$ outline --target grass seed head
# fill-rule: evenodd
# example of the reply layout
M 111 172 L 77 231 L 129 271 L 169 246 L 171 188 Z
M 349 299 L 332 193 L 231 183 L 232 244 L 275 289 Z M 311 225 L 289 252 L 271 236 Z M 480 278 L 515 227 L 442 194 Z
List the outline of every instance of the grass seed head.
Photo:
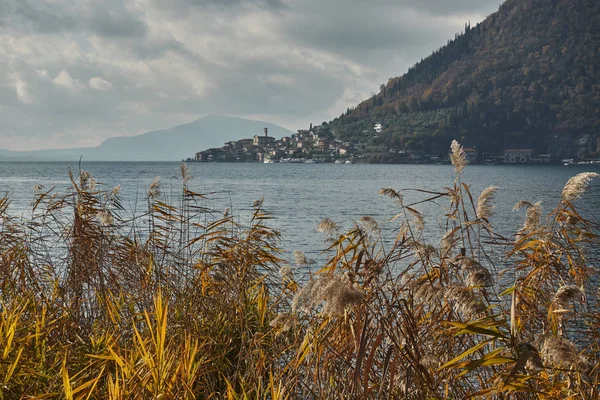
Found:
M 294 258 L 296 266 L 306 266 L 314 264 L 316 262 L 313 260 L 309 260 L 303 252 L 299 250 L 295 250 L 293 253 Z
M 280 327 L 280 332 L 286 332 L 295 327 L 298 321 L 294 314 L 284 313 L 279 313 L 268 325 L 273 328 Z
M 311 278 L 295 295 L 292 301 L 292 312 L 296 313 L 299 311 L 307 312 L 315 305 L 322 300 L 318 298 L 323 282 L 323 279 L 313 279 Z
M 158 197 L 161 193 L 160 183 L 160 179 L 157 175 L 153 180 L 150 185 L 148 191 L 148 197 L 152 199 Z
M 379 233 L 379 227 L 376 221 L 373 217 L 369 216 L 364 216 L 359 219 L 358 224 L 362 231 L 369 235 L 375 234 Z
M 437 254 L 437 249 L 433 246 L 432 245 L 419 242 L 414 242 L 415 251 L 416 251 L 415 255 L 417 260 L 421 260 L 425 261 L 430 259 L 435 255 Z
M 80 173 L 79 177 L 80 179 L 80 184 L 82 187 L 86 187 L 87 185 L 87 181 L 91 178 L 91 174 L 86 170 L 81 170 Z
M 460 191 L 455 190 L 452 188 L 448 188 L 448 190 L 447 194 L 450 198 L 452 204 L 454 205 L 458 205 L 460 202 L 461 196 Z
M 192 178 L 191 174 L 189 172 L 188 167 L 186 163 L 181 163 L 180 167 L 180 171 L 183 182 L 185 184 Z
M 322 277 L 318 279 L 312 279 L 297 293 L 292 302 L 292 312 L 302 311 L 307 312 L 312 308 L 319 305 L 324 301 L 325 305 L 323 306 L 322 313 L 331 317 L 345 313 L 345 309 L 354 304 L 359 304 L 363 297 L 362 291 L 356 287 L 343 281 L 338 277 Z
M 442 292 L 442 288 L 431 283 L 429 280 L 425 279 L 417 282 L 414 286 L 413 293 L 414 299 L 422 303 L 427 303 L 436 298 Z
M 289 265 L 285 265 L 280 268 L 279 273 L 283 280 L 284 279 L 289 279 L 293 277 L 293 270 L 291 266 Z
M 542 358 L 546 364 L 563 368 L 571 368 L 578 369 L 582 367 L 585 369 L 587 368 L 587 359 L 584 357 L 579 355 L 574 344 L 566 339 L 561 337 L 550 335 L 544 340 L 541 352 Z
M 403 198 L 402 194 L 391 188 L 382 188 L 379 193 L 395 200 L 398 205 L 402 206 L 403 204 Z
M 465 281 L 466 285 L 470 287 L 489 287 L 493 286 L 493 279 L 488 269 L 484 267 L 479 263 L 473 259 L 468 257 L 461 257 L 459 261 L 461 266 L 461 269 L 466 276 Z
M 440 242 L 440 246 L 442 254 L 442 255 L 446 255 L 450 249 L 454 246 L 455 241 L 454 236 L 454 230 L 450 230 L 445 233 Z
M 455 168 L 456 173 L 459 175 L 467 164 L 467 162 L 463 148 L 456 140 L 453 140 L 451 144 L 451 161 Z
M 111 226 L 114 222 L 114 221 L 113 217 L 109 211 L 101 211 L 96 214 L 96 215 L 98 219 L 103 226 Z
M 352 305 L 359 304 L 363 298 L 363 294 L 357 287 L 349 285 L 338 278 L 335 278 L 330 280 L 327 284 L 322 287 L 322 292 L 321 296 L 325 299 L 325 305 L 323 309 L 323 313 L 331 317 L 343 314 L 347 308 Z
M 424 218 L 421 213 L 413 209 L 409 208 L 407 208 L 410 213 L 413 217 L 413 226 L 416 230 L 422 232 L 425 228 Z
M 496 208 L 492 204 L 495 194 L 498 189 L 498 186 L 490 186 L 483 190 L 478 199 L 476 214 L 478 218 L 483 219 L 488 219 L 492 216 L 494 208 Z
M 428 354 L 421 358 L 420 362 L 425 368 L 432 369 L 437 369 L 440 365 L 440 361 L 438 357 L 433 354 Z
M 592 172 L 584 172 L 579 174 L 569 179 L 569 180 L 564 187 L 562 193 L 562 199 L 567 202 L 571 202 L 580 198 L 584 193 L 588 186 L 589 181 L 594 178 L 600 176 L 598 173 Z
M 92 191 L 93 191 L 96 189 L 97 185 L 97 181 L 95 178 L 91 177 L 88 181 L 87 188 L 88 189 Z
M 445 292 L 445 298 L 453 303 L 453 307 L 456 311 L 469 316 L 476 316 L 482 313 L 486 308 L 471 289 L 462 286 L 454 285 L 447 288 Z
M 532 233 L 537 232 L 541 229 L 541 224 L 540 220 L 542 215 L 543 209 L 540 201 L 534 204 L 524 201 L 520 201 L 514 206 L 513 210 L 518 210 L 526 206 L 526 216 L 524 224 L 522 228 L 518 232 L 516 236 L 517 241 L 521 239 L 528 234 Z
M 553 299 L 553 303 L 563 308 L 567 308 L 572 300 L 582 299 L 583 294 L 582 289 L 574 285 L 564 285 L 559 288 L 555 294 Z
M 318 225 L 316 229 L 317 231 L 318 232 L 323 233 L 328 236 L 336 235 L 339 230 L 339 228 L 337 224 L 332 220 L 328 218 L 324 218 Z

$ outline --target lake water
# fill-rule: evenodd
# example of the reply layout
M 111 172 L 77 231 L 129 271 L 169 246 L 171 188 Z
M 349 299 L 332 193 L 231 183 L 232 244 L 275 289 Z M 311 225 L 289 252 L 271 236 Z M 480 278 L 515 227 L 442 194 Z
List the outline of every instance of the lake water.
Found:
M 314 230 L 322 218 L 329 217 L 347 229 L 363 215 L 373 216 L 379 223 L 386 237 L 391 238 L 399 222 L 387 222 L 398 210 L 393 201 L 378 194 L 380 188 L 439 190 L 453 185 L 454 174 L 452 165 L 274 164 L 189 163 L 189 171 L 193 177 L 188 185 L 194 191 L 211 194 L 205 205 L 216 210 L 223 210 L 228 206 L 237 216 L 248 216 L 255 200 L 264 197 L 264 208 L 272 213 L 275 218 L 269 224 L 282 232 L 283 248 L 289 253 L 297 249 L 318 260 L 324 247 L 323 236 Z M 562 189 L 567 180 L 579 172 L 600 170 L 597 166 L 467 166 L 461 180 L 470 185 L 474 198 L 489 185 L 500 186 L 495 199 L 496 209 L 492 222 L 498 233 L 512 236 L 522 223 L 524 212 L 513 212 L 512 208 L 518 200 L 541 201 L 548 212 L 556 206 Z M 179 163 L 125 162 L 86 162 L 81 165 L 109 189 L 120 183 L 123 206 L 132 211 L 138 198 L 138 209 L 146 204 L 143 199 L 150 183 L 158 175 L 161 179 L 163 191 L 167 196 L 174 196 L 181 188 Z M 78 171 L 78 163 L 58 162 L 0 162 L 0 194 L 8 192 L 12 201 L 10 209 L 13 214 L 24 214 L 32 202 L 35 184 L 62 189 L 69 187 L 68 168 Z M 417 205 L 417 209 L 424 212 L 430 242 L 436 244 L 442 231 L 440 227 L 444 208 L 450 206 L 445 199 L 427 206 Z M 578 204 L 585 214 L 599 221 L 600 197 L 600 180 L 596 180 Z M 408 191 L 405 195 L 405 204 L 424 199 L 425 195 Z

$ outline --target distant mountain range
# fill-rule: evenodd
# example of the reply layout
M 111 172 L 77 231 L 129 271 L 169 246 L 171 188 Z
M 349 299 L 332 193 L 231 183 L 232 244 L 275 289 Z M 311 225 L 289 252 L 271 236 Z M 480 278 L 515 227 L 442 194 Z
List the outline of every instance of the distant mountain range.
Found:
M 379 93 L 367 99 L 324 126 L 340 139 L 363 143 L 368 151 L 385 153 L 393 149 L 423 150 L 427 152 L 446 152 L 451 139 L 457 139 L 466 146 L 476 147 L 479 152 L 501 153 L 504 148 L 525 147 L 562 156 L 600 156 L 600 0 L 506 0 L 498 10 L 476 26 L 465 25 L 465 30 L 444 46 L 414 66 L 405 74 L 382 84 Z M 382 130 L 376 133 L 373 126 L 381 122 Z
M 76 160 L 82 157 L 87 161 L 175 161 L 191 157 L 197 152 L 209 148 L 222 146 L 225 142 L 245 138 L 250 138 L 256 135 L 263 135 L 263 129 L 267 127 L 269 136 L 280 137 L 290 135 L 292 132 L 280 126 L 266 122 L 226 116 L 209 115 L 190 123 L 163 130 L 157 130 L 134 136 L 109 138 L 97 147 L 16 152 L 5 150 L 0 150 L 0 160 L 21 160 L 25 159 L 38 160 Z

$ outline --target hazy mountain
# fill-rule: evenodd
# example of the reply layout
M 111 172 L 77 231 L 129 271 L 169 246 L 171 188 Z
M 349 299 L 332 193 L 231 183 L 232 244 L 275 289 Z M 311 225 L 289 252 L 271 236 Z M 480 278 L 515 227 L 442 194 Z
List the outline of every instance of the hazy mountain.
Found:
M 525 146 L 564 156 L 584 153 L 597 156 L 600 147 L 600 0 L 507 0 L 498 11 L 476 26 L 469 26 L 446 45 L 414 66 L 405 75 L 391 79 L 381 86 L 379 93 L 350 109 L 326 126 L 338 137 L 361 142 L 374 151 L 384 152 L 390 149 L 416 149 L 445 152 L 452 138 L 459 139 L 465 146 L 476 146 L 478 150 L 501 153 L 506 146 Z M 375 123 L 382 123 L 383 131 L 376 135 L 373 128 Z
M 175 161 L 194 156 L 195 152 L 209 148 L 222 146 L 225 142 L 245 138 L 250 138 L 257 134 L 262 136 L 264 127 L 268 127 L 269 136 L 280 137 L 290 135 L 292 132 L 280 126 L 265 122 L 225 116 L 206 116 L 193 122 L 168 129 L 153 131 L 131 137 L 118 137 L 107 139 L 99 147 L 68 149 L 46 150 L 23 152 L 12 152 L 0 149 L 0 159 L 70 160 L 77 159 L 81 156 L 88 161 L 119 160 L 142 161 L 152 160 L 161 161 Z

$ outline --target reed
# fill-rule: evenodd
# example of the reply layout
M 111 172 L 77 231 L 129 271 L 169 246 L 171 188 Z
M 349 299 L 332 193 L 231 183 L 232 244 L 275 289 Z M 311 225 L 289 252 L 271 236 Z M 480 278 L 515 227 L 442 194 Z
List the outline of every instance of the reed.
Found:
M 597 223 L 586 218 L 575 206 L 596 174 L 577 175 L 567 184 L 556 207 L 545 216 L 539 203 L 519 202 L 517 209 L 526 208 L 524 227 L 511 238 L 500 237 L 491 226 L 495 187 L 488 187 L 475 202 L 460 173 L 467 167 L 459 143 L 452 143 L 456 182 L 441 192 L 419 191 L 426 201 L 439 203 L 445 198 L 446 232 L 436 245 L 424 241 L 425 218 L 415 206 L 404 204 L 403 190 L 383 189 L 381 193 L 394 199 L 399 212 L 392 219 L 398 233 L 392 246 L 384 246 L 377 221 L 364 216 L 346 233 L 328 218 L 315 228 L 326 236 L 330 258 L 305 277 L 280 259 L 279 233 L 267 226 L 271 215 L 256 201 L 247 224 L 229 214 L 204 208 L 205 194 L 190 191 L 187 166 L 181 167 L 182 185 L 179 197 L 166 198 L 157 178 L 147 190 L 146 211 L 130 219 L 119 201 L 119 187 L 106 189 L 87 171 L 72 175 L 68 193 L 37 187 L 30 221 L 9 215 L 9 197 L 0 198 L 0 398 L 130 399 L 147 398 L 182 399 L 209 398 L 245 399 L 344 398 L 424 399 L 463 398 L 529 399 L 600 398 L 600 332 Z M 298 268 L 314 265 L 302 252 L 294 253 Z M 505 250 L 506 257 L 500 264 L 488 254 Z

